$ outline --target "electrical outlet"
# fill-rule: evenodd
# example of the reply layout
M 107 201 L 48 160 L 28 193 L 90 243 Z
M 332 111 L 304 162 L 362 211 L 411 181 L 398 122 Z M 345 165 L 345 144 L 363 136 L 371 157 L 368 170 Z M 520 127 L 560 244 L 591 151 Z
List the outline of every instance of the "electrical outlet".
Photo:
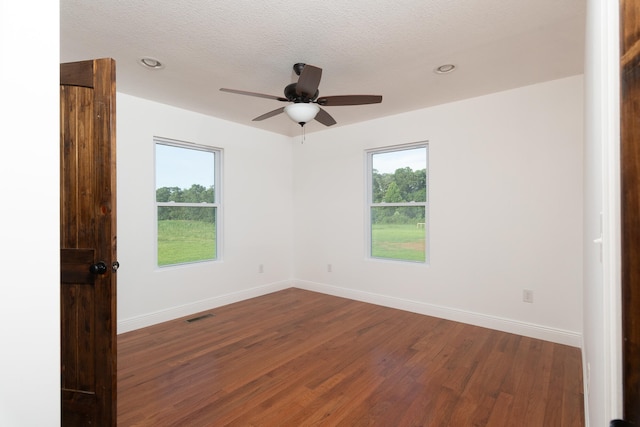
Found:
M 533 292 L 532 290 L 524 289 L 523 292 L 523 302 L 529 303 L 533 303 Z
M 327 264 L 327 272 L 330 272 L 331 274 L 332 270 L 332 264 Z
M 264 273 L 264 268 L 263 264 L 259 264 L 258 271 L 260 273 Z

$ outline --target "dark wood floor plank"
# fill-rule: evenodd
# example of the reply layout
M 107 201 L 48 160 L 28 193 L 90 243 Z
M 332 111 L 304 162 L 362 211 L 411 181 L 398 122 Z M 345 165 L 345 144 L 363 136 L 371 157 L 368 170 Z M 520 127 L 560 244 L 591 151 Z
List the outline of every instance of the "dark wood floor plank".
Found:
M 436 318 L 297 289 L 287 290 L 225 306 L 210 311 L 123 334 L 118 337 L 118 426 L 359 426 L 583 426 L 581 362 L 579 349 Z M 213 315 L 194 322 L 185 321 L 202 314 Z
M 513 397 L 511 394 L 500 392 L 497 397 L 486 424 L 487 427 L 516 427 L 522 424 L 510 418 L 511 408 L 513 401 Z

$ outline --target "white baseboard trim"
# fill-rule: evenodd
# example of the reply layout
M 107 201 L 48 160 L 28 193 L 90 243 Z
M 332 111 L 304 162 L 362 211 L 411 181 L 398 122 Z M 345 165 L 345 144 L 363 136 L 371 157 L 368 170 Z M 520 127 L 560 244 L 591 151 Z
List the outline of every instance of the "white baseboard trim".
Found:
M 590 369 L 589 364 L 586 357 L 586 352 L 584 346 L 584 337 L 582 337 L 581 342 L 582 375 L 583 381 L 583 407 L 584 413 L 585 427 L 589 427 L 590 425 L 589 399 L 590 391 Z
M 117 323 L 118 334 L 124 333 L 156 324 L 186 316 L 244 300 L 264 295 L 293 287 L 292 281 L 284 281 L 263 285 L 240 291 L 222 295 L 182 305 L 121 320 Z
M 410 300 L 379 294 L 334 286 L 320 283 L 297 280 L 293 286 L 298 288 L 346 298 L 388 307 L 431 316 L 515 334 L 571 346 L 582 348 L 582 337 L 580 333 L 509 319 L 432 304 Z
M 118 334 L 127 332 L 208 310 L 218 307 L 294 287 L 388 307 L 460 322 L 572 346 L 582 348 L 582 335 L 576 332 L 529 323 L 432 304 L 363 291 L 340 287 L 314 282 L 297 280 L 277 282 L 210 298 L 141 315 L 118 321 Z

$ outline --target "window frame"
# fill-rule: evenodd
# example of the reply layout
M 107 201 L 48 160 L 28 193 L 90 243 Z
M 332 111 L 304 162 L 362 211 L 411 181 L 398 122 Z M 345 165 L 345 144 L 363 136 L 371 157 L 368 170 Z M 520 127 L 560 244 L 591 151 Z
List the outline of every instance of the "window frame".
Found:
M 223 220 L 222 199 L 223 195 L 222 186 L 223 148 L 155 136 L 153 137 L 154 159 L 154 186 L 153 190 L 154 210 L 154 231 L 155 269 L 165 269 L 175 267 L 182 267 L 190 265 L 222 261 L 223 252 L 222 237 L 222 226 Z M 158 212 L 159 208 L 164 206 L 173 207 L 190 207 L 213 208 L 215 212 L 215 239 L 214 243 L 216 256 L 214 258 L 160 265 L 158 257 Z M 196 203 L 190 202 L 158 202 L 156 197 L 158 172 L 157 167 L 157 145 L 162 145 L 211 153 L 214 155 L 214 203 L 200 202 Z
M 430 181 L 429 170 L 429 140 L 390 146 L 378 147 L 365 150 L 365 208 L 365 259 L 383 262 L 390 262 L 409 263 L 430 266 L 430 249 L 429 240 L 430 236 L 429 205 L 430 198 L 429 185 Z M 424 225 L 425 233 L 425 259 L 420 261 L 397 258 L 391 258 L 377 257 L 372 255 L 372 229 L 371 212 L 373 207 L 395 207 L 393 206 L 406 207 L 416 207 L 423 206 L 425 210 L 425 221 Z M 373 203 L 373 156 L 377 154 L 381 154 L 409 150 L 419 148 L 425 148 L 425 157 L 426 179 L 425 186 L 426 193 L 424 202 L 411 202 L 389 203 L 385 202 L 377 203 Z

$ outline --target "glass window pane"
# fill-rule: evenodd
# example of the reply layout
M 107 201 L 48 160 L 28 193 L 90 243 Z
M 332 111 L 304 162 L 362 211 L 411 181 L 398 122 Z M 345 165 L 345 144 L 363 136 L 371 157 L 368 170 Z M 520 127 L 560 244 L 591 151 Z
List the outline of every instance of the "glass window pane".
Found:
M 408 207 L 403 206 L 399 207 L 371 207 L 371 257 L 425 262 L 426 257 L 426 250 L 425 246 L 426 238 L 425 215 L 425 206 Z
M 192 207 L 180 206 L 174 207 L 158 206 L 158 265 L 162 266 L 183 263 L 216 259 L 216 207 Z
M 170 201 L 196 203 L 204 202 L 215 203 L 214 185 L 215 175 L 215 153 L 213 152 L 161 144 L 156 144 L 156 202 L 166 202 Z
M 372 154 L 372 203 L 426 202 L 426 147 L 378 153 Z

